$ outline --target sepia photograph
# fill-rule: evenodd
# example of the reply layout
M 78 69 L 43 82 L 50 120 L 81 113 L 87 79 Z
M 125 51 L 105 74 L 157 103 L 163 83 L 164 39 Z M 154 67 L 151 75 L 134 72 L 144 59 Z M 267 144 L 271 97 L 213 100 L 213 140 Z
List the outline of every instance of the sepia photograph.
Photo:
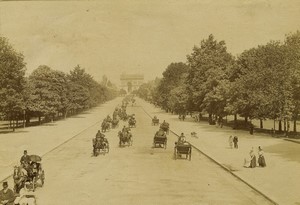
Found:
M 300 205 L 300 0 L 0 0 L 0 205 L 246 205 Z

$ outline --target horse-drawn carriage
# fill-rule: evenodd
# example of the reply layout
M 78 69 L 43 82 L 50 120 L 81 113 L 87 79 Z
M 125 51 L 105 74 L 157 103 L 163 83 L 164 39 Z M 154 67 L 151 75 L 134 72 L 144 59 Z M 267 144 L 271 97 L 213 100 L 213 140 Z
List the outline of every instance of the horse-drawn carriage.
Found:
M 152 125 L 154 125 L 152 126 L 159 125 L 159 119 L 155 116 L 152 120 Z
M 136 119 L 134 117 L 130 117 L 128 123 L 129 127 L 131 128 L 136 127 Z
M 14 169 L 13 177 L 14 181 L 14 189 L 15 193 L 19 193 L 22 188 L 23 188 L 27 191 L 35 191 L 36 187 L 42 187 L 44 184 L 45 177 L 45 173 L 43 169 L 42 170 L 41 160 L 42 160 L 40 156 L 36 155 L 30 155 L 30 161 L 31 162 L 22 164 L 19 166 L 15 166 Z
M 178 158 L 182 158 L 182 155 L 185 155 L 185 158 L 191 160 L 191 156 L 192 148 L 191 144 L 187 143 L 189 142 L 179 143 L 175 142 L 174 152 L 174 156 L 175 160 Z
M 111 130 L 110 129 L 110 122 L 109 122 L 106 120 L 104 120 L 101 125 L 101 131 L 104 132 Z
M 126 130 L 121 131 L 123 132 L 119 131 L 118 135 L 119 139 L 119 144 L 120 148 L 122 146 L 128 145 L 126 146 L 132 146 L 133 142 L 132 136 L 131 132 L 130 132 Z
M 17 194 L 16 199 L 15 197 L 14 204 L 17 205 L 35 205 L 37 204 L 35 195 L 28 193 L 24 193 L 20 194 Z
M 109 143 L 107 139 L 102 136 L 96 136 L 96 138 L 93 138 L 93 154 L 94 156 L 98 156 L 100 154 L 104 154 L 109 153 Z
M 126 110 L 122 110 L 119 112 L 119 116 L 121 120 L 126 121 L 128 120 L 128 116 L 126 112 Z
M 166 133 L 162 130 L 158 130 L 160 131 L 157 131 L 154 137 L 153 141 L 153 145 L 154 149 L 158 144 L 159 146 L 160 147 L 164 147 L 165 150 L 167 146 L 167 138 Z
M 169 133 L 169 123 L 168 123 L 164 121 L 160 126 L 160 130 L 161 129 L 167 133 L 168 135 Z
M 111 123 L 111 126 L 114 130 L 114 128 L 118 128 L 119 124 L 119 120 L 116 118 L 114 119 L 113 119 Z

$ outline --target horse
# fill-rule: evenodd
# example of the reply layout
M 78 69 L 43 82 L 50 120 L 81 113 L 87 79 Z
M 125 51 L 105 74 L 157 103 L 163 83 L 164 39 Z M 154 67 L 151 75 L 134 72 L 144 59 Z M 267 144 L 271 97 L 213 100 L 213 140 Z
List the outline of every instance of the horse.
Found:
M 102 132 L 105 132 L 110 129 L 110 123 L 106 121 L 103 121 L 102 125 L 101 126 Z
M 24 166 L 15 166 L 14 169 L 13 177 L 14 181 L 14 191 L 17 193 L 19 193 L 21 189 L 25 187 L 25 182 L 27 181 L 28 177 L 27 171 L 22 167 Z
M 119 142 L 119 146 L 124 145 L 126 144 L 124 143 L 127 143 L 129 147 L 130 146 L 132 145 L 132 134 L 128 132 L 124 131 L 123 132 L 119 131 L 118 135 L 120 140 Z

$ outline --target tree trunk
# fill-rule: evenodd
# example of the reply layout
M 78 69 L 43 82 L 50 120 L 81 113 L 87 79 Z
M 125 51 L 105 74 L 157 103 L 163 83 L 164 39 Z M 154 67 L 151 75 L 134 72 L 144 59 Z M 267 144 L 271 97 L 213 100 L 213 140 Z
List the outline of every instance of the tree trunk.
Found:
M 260 128 L 263 129 L 263 121 L 264 120 L 260 119 Z
M 279 132 L 282 132 L 282 120 L 279 120 L 278 129 Z
M 213 123 L 212 115 L 213 114 L 209 113 L 209 117 L 208 121 L 209 119 L 209 124 L 212 125 Z
M 286 119 L 284 119 L 283 124 L 284 132 L 286 132 L 287 131 L 286 126 Z
M 41 116 L 38 116 L 39 124 L 41 124 Z
M 233 129 L 236 129 L 237 127 L 237 114 L 234 114 L 234 125 Z
M 297 120 L 295 118 L 293 125 L 293 132 L 295 132 L 296 134 L 297 130 Z
M 245 123 L 246 126 L 248 122 L 248 117 L 245 117 L 245 121 L 244 119 Z
M 15 131 L 15 123 L 13 119 L 12 121 L 12 127 L 14 133 Z

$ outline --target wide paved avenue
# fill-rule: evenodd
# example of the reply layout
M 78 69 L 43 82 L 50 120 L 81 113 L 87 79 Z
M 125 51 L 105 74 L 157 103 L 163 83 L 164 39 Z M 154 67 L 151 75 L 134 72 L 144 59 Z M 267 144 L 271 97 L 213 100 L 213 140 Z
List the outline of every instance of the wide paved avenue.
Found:
M 67 143 L 47 154 L 43 159 L 43 166 L 46 173 L 46 179 L 45 186 L 36 191 L 37 200 L 38 204 L 49 205 L 102 204 L 122 204 L 139 205 L 144 204 L 148 205 L 159 204 L 187 204 L 191 205 L 212 204 L 269 204 L 265 199 L 200 154 L 193 150 L 191 161 L 185 160 L 173 160 L 173 153 L 174 143 L 177 137 L 171 133 L 168 137 L 168 146 L 166 150 L 161 148 L 152 148 L 153 135 L 159 127 L 151 125 L 151 120 L 138 103 L 135 107 L 127 107 L 127 114 L 136 114 L 137 127 L 132 129 L 133 137 L 133 147 L 119 148 L 117 133 L 126 123 L 121 122 L 119 128 L 111 130 L 105 134 L 110 144 L 110 152 L 105 156 L 92 157 L 92 139 L 100 127 L 100 123 L 89 128 Z

